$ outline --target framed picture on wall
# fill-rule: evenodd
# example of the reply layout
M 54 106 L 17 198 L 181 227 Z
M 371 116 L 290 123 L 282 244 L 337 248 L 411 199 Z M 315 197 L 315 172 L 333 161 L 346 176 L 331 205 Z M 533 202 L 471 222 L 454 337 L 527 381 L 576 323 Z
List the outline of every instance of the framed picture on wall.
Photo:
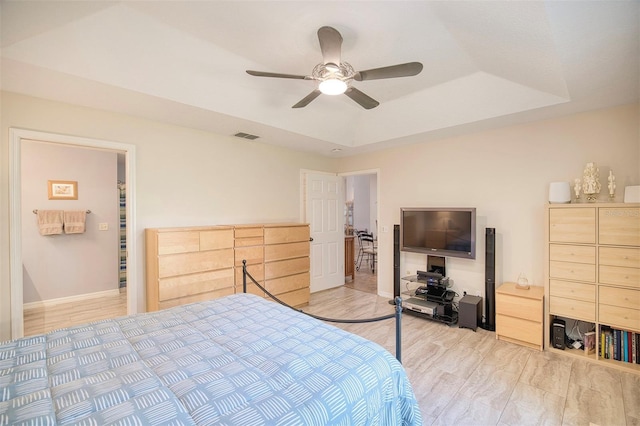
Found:
M 77 181 L 70 181 L 48 180 L 48 200 L 78 200 Z

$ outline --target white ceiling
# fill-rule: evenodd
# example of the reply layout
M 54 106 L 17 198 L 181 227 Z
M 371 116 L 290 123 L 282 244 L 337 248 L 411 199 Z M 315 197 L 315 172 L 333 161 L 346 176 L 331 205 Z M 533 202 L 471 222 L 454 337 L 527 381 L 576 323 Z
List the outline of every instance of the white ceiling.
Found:
M 638 101 L 640 73 L 640 1 L 310 1 L 1 1 L 2 90 L 135 115 L 228 135 L 244 132 L 260 135 L 259 141 L 332 156 L 352 155 L 395 145 L 418 142 L 494 127 Z M 336 28 L 343 36 L 342 58 L 358 71 L 419 60 L 425 69 L 414 77 L 357 82 L 353 85 L 381 103 L 378 107 L 367 111 L 347 97 L 322 95 L 302 110 L 290 108 L 315 88 L 314 81 L 253 77 L 245 73 L 246 69 L 306 75 L 322 60 L 316 30 L 325 24 Z

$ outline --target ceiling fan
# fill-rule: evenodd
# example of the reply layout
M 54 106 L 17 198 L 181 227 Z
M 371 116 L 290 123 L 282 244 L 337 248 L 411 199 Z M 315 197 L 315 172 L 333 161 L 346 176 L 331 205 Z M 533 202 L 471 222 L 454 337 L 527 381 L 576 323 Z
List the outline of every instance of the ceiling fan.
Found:
M 246 72 L 253 76 L 311 80 L 319 81 L 318 87 L 291 108 L 301 108 L 306 106 L 321 94 L 335 95 L 344 94 L 366 109 L 373 109 L 380 103 L 351 85 L 353 81 L 360 81 L 413 76 L 419 74 L 424 66 L 419 62 L 412 62 L 362 71 L 357 71 L 348 63 L 341 60 L 341 47 L 343 39 L 340 33 L 334 28 L 325 25 L 318 30 L 318 37 L 323 58 L 323 62 L 315 66 L 311 74 L 307 76 L 247 70 Z

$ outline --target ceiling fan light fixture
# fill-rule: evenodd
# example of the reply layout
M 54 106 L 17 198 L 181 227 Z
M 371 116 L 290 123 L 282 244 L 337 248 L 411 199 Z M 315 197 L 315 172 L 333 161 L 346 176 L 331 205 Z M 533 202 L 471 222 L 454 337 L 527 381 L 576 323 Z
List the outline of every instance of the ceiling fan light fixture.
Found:
M 339 79 L 335 78 L 330 78 L 323 81 L 321 81 L 318 88 L 323 94 L 330 95 L 339 95 L 344 93 L 347 89 L 347 83 Z

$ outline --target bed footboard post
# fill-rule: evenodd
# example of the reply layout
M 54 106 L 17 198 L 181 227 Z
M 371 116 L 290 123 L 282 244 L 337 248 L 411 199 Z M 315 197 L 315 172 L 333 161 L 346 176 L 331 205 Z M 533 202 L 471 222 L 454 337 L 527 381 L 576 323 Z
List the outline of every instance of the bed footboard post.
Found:
M 396 358 L 401 364 L 401 341 L 402 343 L 401 334 L 401 326 L 402 300 L 399 296 L 395 298 L 395 306 L 396 310 L 395 314 L 396 320 Z
M 243 265 L 243 293 L 246 293 L 247 291 L 247 277 L 246 264 L 246 260 L 243 259 L 242 263 Z

